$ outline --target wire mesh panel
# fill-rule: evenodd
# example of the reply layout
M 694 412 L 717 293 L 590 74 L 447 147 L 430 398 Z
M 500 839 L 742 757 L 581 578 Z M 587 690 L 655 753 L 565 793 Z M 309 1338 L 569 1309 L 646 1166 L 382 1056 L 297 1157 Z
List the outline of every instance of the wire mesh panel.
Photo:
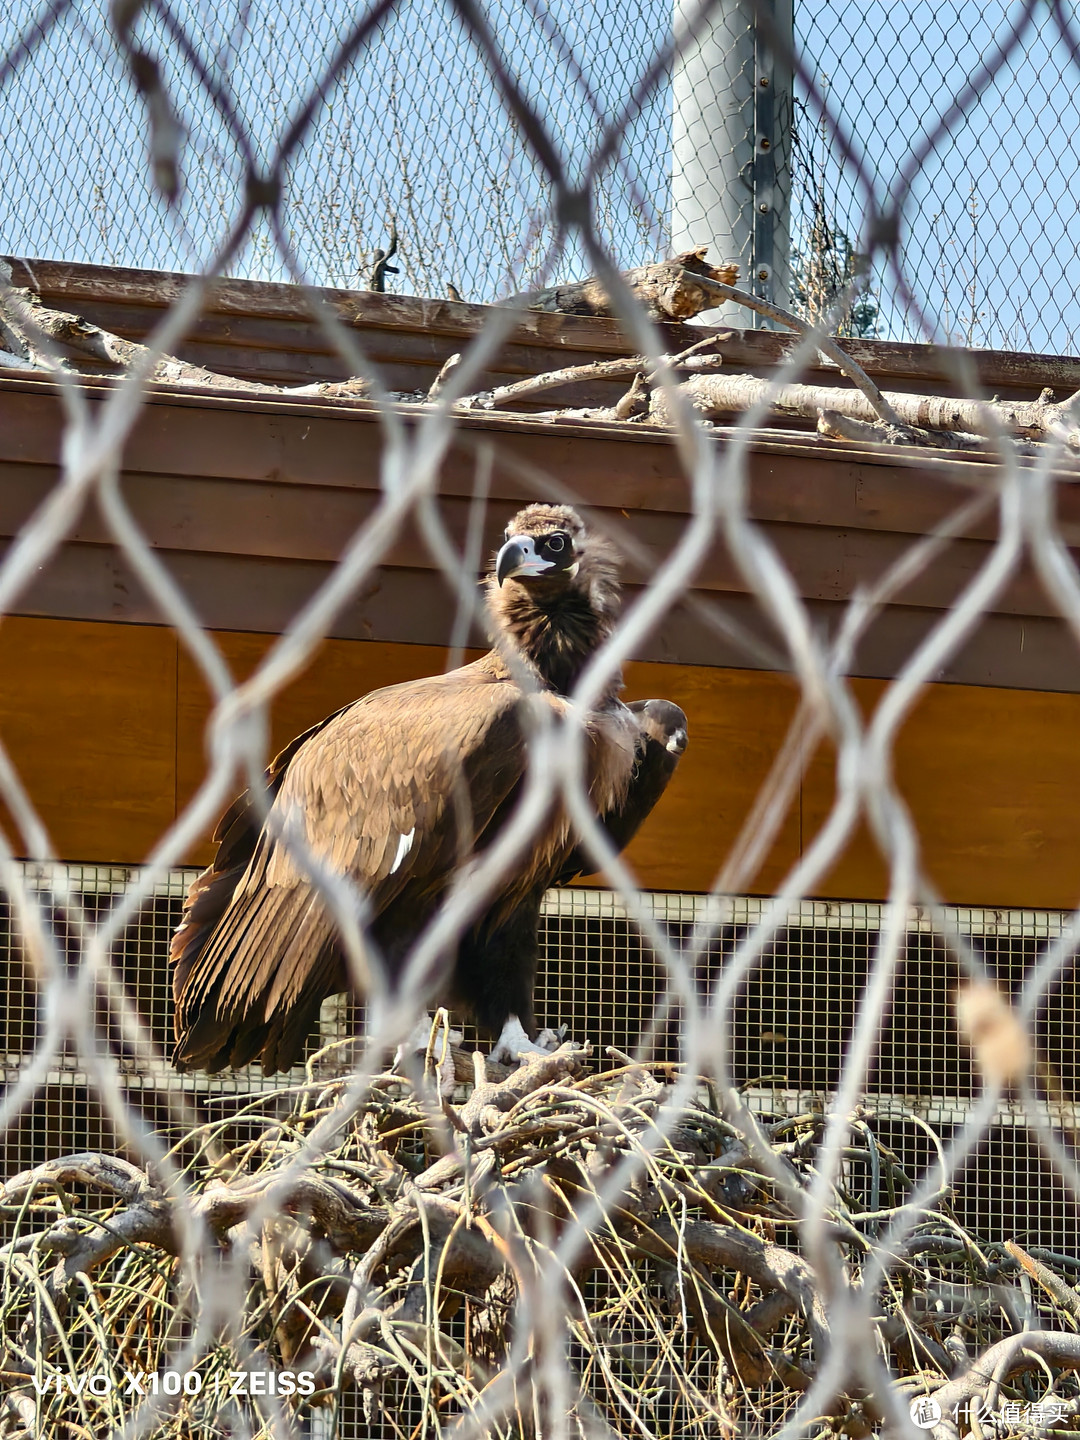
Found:
M 882 906 L 806 902 L 795 910 L 741 988 L 730 1019 L 734 1076 L 759 1114 L 778 1116 L 825 1108 L 836 1089 L 881 932 Z M 682 1015 L 666 1002 L 662 962 L 614 892 L 576 889 L 550 892 L 543 908 L 537 1006 L 540 1024 L 565 1025 L 572 1036 L 615 1064 L 621 1055 L 678 1065 L 682 1057 Z M 958 1132 L 979 1091 L 969 1052 L 952 1019 L 954 995 L 964 973 L 927 916 L 913 914 L 888 1013 L 882 1017 L 863 1102 L 912 1175 L 928 1165 L 926 1125 L 943 1141 Z M 1021 1108 L 1008 1103 L 994 1115 L 978 1154 L 956 1180 L 952 1203 L 965 1228 L 991 1243 L 1009 1238 L 1070 1255 L 1080 1248 L 1077 1213 L 1068 1191 L 1041 1155 Z M 4 1137 L 4 1173 L 15 1173 L 77 1149 L 116 1149 L 123 1141 L 94 1098 L 92 1078 L 70 1050 L 59 1056 L 41 1098 Z M 122 933 L 113 956 L 116 973 L 161 1053 L 173 1045 L 168 946 L 195 870 L 177 870 L 159 884 Z M 168 1130 L 167 1092 L 184 1090 L 201 1116 L 221 1120 L 262 1096 L 289 1096 L 308 1077 L 303 1065 L 273 1078 L 253 1068 L 211 1076 L 177 1076 L 169 1065 L 151 1072 L 110 1030 L 102 1011 L 102 1041 L 115 1049 L 128 1103 L 163 1133 Z M 1060 913 L 966 910 L 948 916 L 1005 992 L 1016 996 L 1068 918 Z M 694 976 L 703 1000 L 740 942 L 762 917 L 763 902 L 750 898 L 713 901 L 689 895 L 650 894 L 648 911 L 675 945 L 686 946 L 703 920 L 716 927 Z M 1044 1110 L 1054 1124 L 1072 1127 L 1079 1095 L 1074 1038 L 1080 1015 L 1074 962 L 1061 971 L 1035 1022 Z M 4 1078 L 10 1084 L 41 1040 L 39 986 L 8 920 L 0 956 L 4 978 L 1 1026 L 8 1048 Z M 134 876 L 116 867 L 63 866 L 69 890 L 88 914 L 105 914 Z M 330 1001 L 305 1052 L 310 1059 L 364 1031 L 364 1006 Z M 28 866 L 29 878 L 51 896 L 54 871 Z M 315 1073 L 342 1068 L 334 1048 Z M 464 1044 L 475 1043 L 476 1027 L 464 1025 Z M 53 907 L 53 922 L 63 931 L 62 907 Z M 260 1124 L 274 1109 L 259 1106 Z
M 1079 275 L 1076 236 L 1077 153 L 1070 141 L 1078 121 L 1070 39 L 1057 22 L 1076 20 L 1071 6 L 1052 12 L 1006 4 L 894 7 L 800 4 L 798 24 L 803 45 L 804 81 L 813 80 L 814 91 L 798 93 L 795 161 L 797 285 L 812 310 L 850 281 L 866 248 L 863 225 L 866 198 L 862 179 L 846 164 L 818 107 L 819 98 L 867 158 L 866 179 L 883 195 L 903 196 L 901 288 L 897 272 L 880 269 L 863 278 L 851 333 L 896 338 L 932 336 L 959 345 L 1071 353 L 1077 346 L 1077 321 L 1067 298 Z
M 1077 347 L 1076 130 L 1066 10 L 957 2 L 941 10 L 806 2 L 768 7 L 762 31 L 751 3 L 727 6 L 723 18 L 700 19 L 698 3 L 633 5 L 592 0 L 587 5 L 487 6 L 485 12 L 502 54 L 511 57 L 523 93 L 567 157 L 594 152 L 606 125 L 621 119 L 620 141 L 592 181 L 596 231 L 621 266 L 640 265 L 674 248 L 710 245 L 715 260 L 734 259 L 759 290 L 815 319 L 854 281 L 848 334 L 898 340 L 934 338 L 965 345 L 1069 353 Z M 323 61 L 350 30 L 351 12 L 333 4 L 286 14 L 273 6 L 146 9 L 136 27 L 139 43 L 160 67 L 182 133 L 183 193 L 174 207 L 161 200 L 146 172 L 138 90 L 109 31 L 103 3 L 66 4 L 9 81 L 0 240 L 8 253 L 185 271 L 200 269 L 233 219 L 245 164 L 270 161 L 274 141 L 317 86 Z M 378 288 L 480 301 L 579 276 L 585 259 L 575 242 L 556 247 L 549 179 L 497 97 L 486 62 L 454 10 L 404 4 L 390 8 L 363 48 L 327 85 L 316 128 L 293 151 L 283 172 L 289 261 L 266 225 L 256 225 L 228 266 L 232 273 L 265 279 L 290 278 L 294 262 L 317 285 L 365 286 L 393 237 L 396 255 Z M 868 185 L 881 206 L 902 205 L 902 278 L 881 263 L 866 274 Z M 8 49 L 32 21 L 29 7 L 13 6 L 4 18 L 0 46 Z M 797 72 L 767 49 L 770 24 L 794 37 Z M 904 167 L 956 98 L 960 103 L 912 174 Z M 692 36 L 675 59 L 649 67 L 672 37 L 672 19 Z M 843 152 L 839 132 L 865 157 L 863 179 Z
M 14 131 L 0 225 L 7 252 L 188 271 L 205 264 L 232 218 L 246 154 L 199 77 L 206 73 L 229 94 L 247 144 L 265 163 L 279 134 L 318 85 L 325 61 L 355 23 L 347 5 L 284 13 L 276 4 L 146 14 L 139 23 L 140 43 L 164 61 L 166 80 L 187 135 L 183 201 L 175 211 L 163 203 L 147 179 L 137 93 L 109 31 L 103 4 L 81 3 L 68 7 L 12 81 L 8 104 Z M 374 251 L 397 235 L 397 255 L 387 288 L 443 296 L 452 285 L 468 300 L 490 300 L 549 271 L 553 237 L 549 182 L 489 83 L 484 59 L 455 14 L 418 3 L 394 7 L 326 95 L 318 127 L 293 155 L 283 177 L 290 203 L 289 241 L 313 283 L 357 287 L 370 276 Z M 499 45 L 516 56 L 525 95 L 543 114 L 567 154 L 591 151 L 641 65 L 643 35 L 667 23 L 667 7 L 596 4 L 544 13 L 513 5 L 491 15 Z M 657 89 L 634 115 L 619 162 L 600 183 L 596 223 L 629 263 L 642 263 L 667 247 L 667 92 Z M 289 267 L 269 231 L 258 227 L 232 264 L 235 273 L 265 279 L 291 278 Z M 6 14 L 0 45 L 7 48 L 30 17 L 15 7 Z M 187 52 L 176 36 L 198 14 L 198 43 Z M 552 279 L 575 275 L 582 257 L 572 253 L 559 261 Z M 46 156 L 49 175 L 44 195 L 34 173 Z M 570 52 L 587 57 L 579 77 L 566 58 Z
M 908 1185 L 932 1164 L 936 1149 L 958 1136 L 978 1094 L 969 1052 L 951 1021 L 951 999 L 963 972 L 940 938 L 941 919 L 978 950 L 1002 988 L 1016 995 L 1068 918 L 1060 913 L 962 910 L 937 919 L 912 912 L 890 1010 L 880 1021 L 877 1051 L 859 1113 Z M 733 1074 L 763 1122 L 824 1114 L 836 1089 L 885 915 L 881 906 L 803 902 L 791 915 L 742 987 L 731 1014 Z M 553 891 L 545 901 L 538 1005 L 541 1021 L 561 1022 L 617 1065 L 633 1050 L 655 1063 L 678 1064 L 682 1050 L 677 1014 L 657 1012 L 663 996 L 662 964 L 612 891 Z M 588 1279 L 585 1328 L 572 1327 L 569 1355 L 597 1409 L 617 1423 L 628 1390 L 639 1398 L 639 1417 L 662 1433 L 696 1422 L 694 1394 L 719 1397 L 734 1419 L 746 1403 L 686 1316 L 686 1301 L 666 1282 L 627 1291 L 616 1275 Z M 1080 1226 L 1072 1194 L 1044 1155 L 1022 1107 L 1009 1100 L 988 1120 L 981 1143 L 950 1187 L 943 1213 L 975 1243 L 998 1253 L 1006 1240 L 1060 1259 L 1080 1251 Z M 127 1106 L 183 1152 L 184 1132 L 172 1121 L 162 1092 L 184 1088 L 197 1118 L 236 1147 L 257 1145 L 267 1126 L 286 1123 L 297 1094 L 341 1065 L 319 1062 L 363 1022 L 362 1007 L 329 1004 L 308 1050 L 314 1065 L 268 1079 L 251 1070 L 215 1077 L 149 1073 L 110 1031 L 107 1009 L 98 1013 L 99 1035 L 117 1053 Z M 45 1165 L 74 1149 L 124 1154 L 124 1139 L 96 1099 L 93 1082 L 75 1053 L 64 1053 L 44 1079 L 32 1108 L 4 1133 L 4 1174 Z M 167 951 L 193 871 L 176 870 L 156 886 L 117 941 L 113 958 L 116 973 L 161 1052 L 172 1043 Z M 696 984 L 707 997 L 741 939 L 763 916 L 761 900 L 648 895 L 648 910 L 674 944 L 686 946 L 701 923 L 711 922 L 713 939 L 697 963 Z M 1036 1023 L 1040 1072 L 1050 1123 L 1072 1130 L 1077 1102 L 1073 1037 L 1078 1017 L 1074 965 L 1063 970 Z M 375 1390 L 340 1395 L 335 1417 L 316 1409 L 311 1432 L 399 1436 L 422 1424 L 426 1405 L 413 1383 L 391 1378 Z M 40 993 L 16 933 L 6 918 L 2 946 L 6 1080 L 10 1085 L 39 1040 Z M 51 900 L 60 889 L 87 914 L 105 914 L 136 875 L 113 866 L 24 867 L 62 936 L 64 908 Z M 871 1215 L 906 1198 L 862 1153 L 845 1162 L 843 1188 Z M 483 1365 L 482 1313 L 466 1298 L 443 1325 L 441 1343 Z M 767 1385 L 757 1390 L 742 1423 L 761 1435 L 783 1421 L 791 1400 Z M 943 1272 L 942 1287 L 971 1305 L 969 1279 L 963 1265 Z M 464 1412 L 451 1387 L 442 1408 L 446 1421 Z M 735 1294 L 744 1279 L 733 1270 L 715 1281 Z M 90 1204 L 77 1186 L 68 1193 L 78 1204 Z

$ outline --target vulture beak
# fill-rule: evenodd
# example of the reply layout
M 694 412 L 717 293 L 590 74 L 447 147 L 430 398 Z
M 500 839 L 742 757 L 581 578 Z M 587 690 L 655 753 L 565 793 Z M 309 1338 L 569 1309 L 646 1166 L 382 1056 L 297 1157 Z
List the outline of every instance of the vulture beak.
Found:
M 500 588 L 507 579 L 537 577 L 556 567 L 554 561 L 544 559 L 537 553 L 534 539 L 526 535 L 517 535 L 507 541 L 499 551 L 496 559 L 495 576 Z
M 687 729 L 680 727 L 673 731 L 666 743 L 665 748 L 668 752 L 677 756 L 681 756 L 687 748 L 688 742 Z

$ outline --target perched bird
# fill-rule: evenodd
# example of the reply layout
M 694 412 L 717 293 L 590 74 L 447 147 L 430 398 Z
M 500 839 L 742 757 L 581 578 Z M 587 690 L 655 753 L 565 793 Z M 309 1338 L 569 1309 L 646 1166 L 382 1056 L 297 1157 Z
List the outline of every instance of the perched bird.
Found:
M 688 743 L 687 717 L 678 705 L 666 700 L 652 699 L 630 703 L 627 707 L 634 716 L 639 728 L 638 759 L 623 801 L 599 816 L 603 830 L 617 851 L 621 851 L 631 840 L 666 788 Z M 577 846 L 554 879 L 554 885 L 564 885 L 582 875 L 590 874 L 597 868 L 585 846 Z
M 366 928 L 393 982 L 462 867 L 474 862 L 500 834 L 524 790 L 533 730 L 529 706 L 546 706 L 557 721 L 582 671 L 615 627 L 619 609 L 617 555 L 570 507 L 535 504 L 513 517 L 487 583 L 486 602 L 493 647 L 483 658 L 448 673 L 371 692 L 300 735 L 275 758 L 266 776 L 270 813 L 265 826 L 249 792 L 233 803 L 218 826 L 216 859 L 191 885 L 181 923 L 172 940 L 177 1068 L 214 1071 L 259 1059 L 268 1075 L 297 1061 L 326 997 L 350 989 L 349 971 L 330 910 L 287 839 L 291 827 L 322 865 L 357 882 L 367 898 Z M 532 993 L 537 963 L 539 910 L 546 889 L 594 869 L 554 787 L 548 814 L 482 914 L 464 931 L 450 964 L 443 995 L 499 1039 L 495 1053 L 508 1056 L 536 1048 Z M 587 793 L 615 847 L 627 844 L 662 792 L 686 743 L 686 718 L 678 707 L 660 699 L 623 705 L 618 676 L 583 720 Z

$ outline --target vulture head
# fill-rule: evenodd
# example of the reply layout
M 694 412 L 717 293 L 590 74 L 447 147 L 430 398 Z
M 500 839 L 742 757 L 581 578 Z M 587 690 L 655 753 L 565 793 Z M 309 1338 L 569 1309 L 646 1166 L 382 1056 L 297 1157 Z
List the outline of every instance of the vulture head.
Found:
M 614 629 L 620 608 L 617 553 L 605 538 L 590 531 L 579 515 L 569 506 L 533 504 L 520 511 L 509 523 L 488 584 L 488 604 L 496 634 L 511 645 L 535 672 L 543 685 L 564 695 L 570 692 L 586 663 Z
M 665 752 L 677 760 L 687 748 L 688 740 L 687 717 L 680 707 L 672 702 L 661 699 L 652 699 L 629 706 L 636 715 L 646 740 L 662 746 Z

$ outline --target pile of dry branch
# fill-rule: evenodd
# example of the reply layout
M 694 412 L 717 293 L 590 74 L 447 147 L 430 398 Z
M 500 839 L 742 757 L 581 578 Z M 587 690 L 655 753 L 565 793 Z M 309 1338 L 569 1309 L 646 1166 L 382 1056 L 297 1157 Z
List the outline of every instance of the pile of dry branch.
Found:
M 726 333 L 711 332 L 700 342 L 655 364 L 638 355 L 561 369 L 455 399 L 455 411 L 509 411 L 525 403 L 545 418 L 672 425 L 672 394 L 676 393 L 706 421 L 726 424 L 754 409 L 761 416 L 808 422 L 830 440 L 982 451 L 1007 436 L 1029 445 L 1049 442 L 1080 452 L 1080 392 L 1059 402 L 1048 389 L 1032 402 L 884 392 L 835 337 L 816 331 L 808 322 L 735 286 L 736 266 L 710 266 L 702 248 L 626 273 L 624 278 L 646 315 L 659 322 L 684 321 L 724 303 L 733 303 L 811 340 L 808 361 L 819 352 L 850 383 L 820 384 L 783 383 L 723 368 Z M 354 401 L 370 397 L 373 388 L 367 377 L 284 387 L 219 374 L 170 355 L 160 355 L 73 314 L 50 309 L 32 291 L 11 286 L 11 268 L 0 264 L 0 365 L 101 375 L 103 366 L 117 375 L 138 370 L 146 381 L 255 393 Z M 513 299 L 517 307 L 581 315 L 612 316 L 612 304 L 601 283 L 590 279 Z M 626 379 L 629 388 L 616 403 L 602 407 L 535 410 L 536 396 L 575 385 Z M 387 392 L 391 401 L 429 404 L 439 398 L 461 356 L 452 355 L 427 391 Z
M 602 1070 L 569 1045 L 492 1081 L 478 1064 L 476 1082 L 440 1103 L 433 1088 L 387 1074 L 368 1087 L 362 1105 L 341 1111 L 348 1079 L 325 1080 L 264 1096 L 182 1142 L 190 1204 L 208 1242 L 198 1267 L 184 1266 L 175 1202 L 146 1170 L 99 1153 L 65 1157 L 8 1180 L 0 1194 L 7 1243 L 0 1252 L 0 1436 L 105 1435 L 145 1404 L 143 1434 L 199 1440 L 224 1433 L 274 1434 L 272 1412 L 337 1406 L 340 1433 L 385 1436 L 449 1433 L 459 1416 L 490 1405 L 486 1434 L 510 1437 L 545 1433 L 549 1347 L 555 1343 L 573 1432 L 700 1437 L 771 1427 L 804 1395 L 833 1340 L 815 1274 L 800 1250 L 800 1223 L 738 1128 L 723 1117 L 703 1082 L 698 1099 L 675 1116 L 666 1109 L 672 1069 L 619 1063 Z M 892 1368 L 899 1400 L 933 1392 L 945 1411 L 993 1387 L 999 1403 L 1045 1396 L 1048 1375 L 1067 1416 L 1076 1414 L 1079 1300 L 1061 1270 L 1014 1246 L 981 1244 L 944 1211 L 926 1211 L 900 1246 L 875 1306 L 878 1351 Z M 912 1184 L 863 1112 L 852 1118 L 849 1191 L 832 1195 L 832 1240 L 854 1286 L 872 1247 Z M 763 1124 L 762 1133 L 794 1196 L 808 1187 L 823 1120 L 819 1111 Z M 823 1417 L 850 1436 L 870 1434 L 887 1416 L 881 1395 L 842 1392 L 825 1404 Z M 220 1317 L 198 1355 L 184 1357 L 184 1342 L 211 1305 L 217 1267 L 238 1276 L 245 1301 Z M 229 1395 L 237 1371 L 305 1374 L 307 1395 Z M 152 1379 L 179 1365 L 198 1374 L 199 1393 L 155 1394 Z M 1024 1294 L 1021 1282 L 1043 1302 L 1041 1323 Z M 75 1391 L 67 1377 L 108 1377 Z M 131 1389 L 131 1376 L 141 1376 L 146 1400 Z

